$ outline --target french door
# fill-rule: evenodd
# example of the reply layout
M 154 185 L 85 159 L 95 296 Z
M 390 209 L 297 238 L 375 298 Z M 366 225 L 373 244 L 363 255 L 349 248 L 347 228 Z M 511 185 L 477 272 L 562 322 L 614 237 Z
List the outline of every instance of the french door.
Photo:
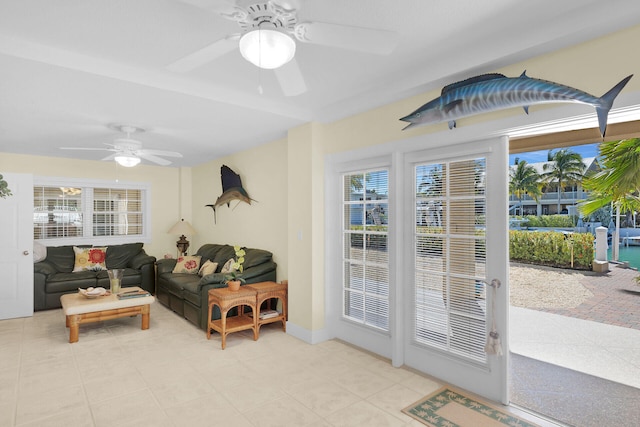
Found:
M 508 403 L 507 379 L 508 225 L 507 217 L 508 143 L 506 137 L 491 140 L 444 144 L 425 150 L 397 150 L 369 160 L 327 161 L 326 246 L 326 321 L 330 335 L 391 359 L 394 366 L 406 365 L 496 401 Z M 493 320 L 503 349 L 503 355 L 487 355 L 485 348 Z M 502 284 L 494 293 L 485 286 L 494 279 Z
M 407 156 L 404 166 L 404 198 L 405 202 L 403 240 L 405 281 L 404 286 L 405 317 L 404 322 L 404 364 L 496 401 L 508 402 L 507 379 L 507 350 L 501 355 L 486 354 L 485 347 L 494 320 L 502 348 L 506 347 L 508 270 L 507 211 L 507 139 L 494 139 L 432 150 Z M 502 285 L 493 292 L 492 283 Z

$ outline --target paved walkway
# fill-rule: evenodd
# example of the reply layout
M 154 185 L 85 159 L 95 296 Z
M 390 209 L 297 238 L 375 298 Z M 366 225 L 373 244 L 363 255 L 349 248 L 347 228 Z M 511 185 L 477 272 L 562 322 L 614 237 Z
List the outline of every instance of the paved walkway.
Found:
M 604 274 L 585 272 L 584 278 L 580 282 L 593 293 L 593 296 L 577 307 L 568 309 L 560 309 L 556 308 L 542 309 L 536 308 L 535 310 L 611 325 L 625 327 L 640 330 L 640 285 L 635 279 L 640 273 L 634 269 L 622 268 L 610 263 L 608 273 Z

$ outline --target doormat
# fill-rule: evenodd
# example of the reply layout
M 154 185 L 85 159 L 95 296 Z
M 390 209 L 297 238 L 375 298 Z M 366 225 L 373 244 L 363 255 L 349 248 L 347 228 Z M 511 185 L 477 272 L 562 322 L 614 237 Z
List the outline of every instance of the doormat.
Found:
M 449 388 L 444 387 L 402 410 L 406 414 L 426 425 L 432 427 L 498 427 L 502 426 L 533 427 L 540 427 L 536 424 L 532 423 L 489 404 L 475 400 Z

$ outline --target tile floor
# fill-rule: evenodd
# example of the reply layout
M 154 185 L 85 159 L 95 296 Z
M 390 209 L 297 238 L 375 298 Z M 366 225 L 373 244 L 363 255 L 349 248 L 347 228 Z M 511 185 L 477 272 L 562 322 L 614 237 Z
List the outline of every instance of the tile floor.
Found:
M 401 409 L 441 386 L 438 382 L 407 369 L 391 367 L 389 362 L 338 341 L 310 345 L 284 333 L 274 324 L 263 327 L 259 341 L 252 341 L 250 333 L 229 334 L 226 351 L 220 350 L 220 337 L 215 333 L 208 342 L 203 332 L 157 303 L 152 305 L 150 330 L 140 330 L 140 318 L 126 318 L 81 326 L 79 343 L 70 344 L 61 309 L 37 312 L 33 317 L 0 321 L 0 426 L 226 426 L 245 427 L 294 426 L 298 427 L 421 426 L 418 422 L 401 413 Z M 552 424 L 513 409 L 518 414 L 545 427 Z

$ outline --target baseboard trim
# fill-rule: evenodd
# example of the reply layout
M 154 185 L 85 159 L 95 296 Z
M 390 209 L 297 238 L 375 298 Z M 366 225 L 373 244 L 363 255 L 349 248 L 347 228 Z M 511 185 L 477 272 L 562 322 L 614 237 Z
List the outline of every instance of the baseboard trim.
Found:
M 292 336 L 310 344 L 317 344 L 329 340 L 333 338 L 329 333 L 327 329 L 312 331 L 295 324 L 287 320 L 287 333 Z

